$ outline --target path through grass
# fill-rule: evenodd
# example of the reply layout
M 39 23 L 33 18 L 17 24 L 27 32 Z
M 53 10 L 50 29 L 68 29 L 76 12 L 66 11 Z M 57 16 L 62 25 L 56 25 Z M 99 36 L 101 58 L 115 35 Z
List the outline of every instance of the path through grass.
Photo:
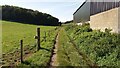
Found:
M 74 48 L 72 43 L 70 43 L 70 41 L 65 32 L 63 28 L 62 28 L 59 34 L 59 38 L 57 39 L 59 39 L 58 43 L 58 47 L 57 56 L 58 66 L 87 66 L 87 65 L 83 59 L 82 60 L 82 56 L 79 55 L 75 48 Z

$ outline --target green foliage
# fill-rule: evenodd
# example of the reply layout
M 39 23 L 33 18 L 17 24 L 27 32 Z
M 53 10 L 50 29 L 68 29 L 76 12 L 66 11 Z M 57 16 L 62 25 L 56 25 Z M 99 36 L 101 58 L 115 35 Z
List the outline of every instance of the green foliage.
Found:
M 82 26 L 72 25 L 66 26 L 65 29 L 69 35 L 73 38 L 80 50 L 86 54 L 93 62 L 98 64 L 100 66 L 120 66 L 119 64 L 120 60 L 120 49 L 119 51 L 120 45 L 120 35 L 118 34 L 116 34 L 110 33 L 111 30 L 106 29 L 106 32 L 102 32 L 95 30 L 92 31 L 89 26 L 89 24 L 86 25 L 86 24 Z
M 37 11 L 36 11 L 29 9 L 19 7 L 13 6 L 6 5 L 2 6 L 2 20 L 4 20 L 11 21 L 24 23 L 27 24 L 25 23 L 29 24 L 42 25 L 55 26 L 60 25 L 60 23 L 58 19 L 48 14 Z
M 105 32 L 110 33 L 111 30 L 112 32 L 112 29 L 107 29 L 106 27 Z
M 65 29 L 61 29 L 60 33 L 59 34 L 59 40 L 58 45 L 57 58 L 58 66 L 86 66 L 86 64 L 84 60 L 82 58 L 78 53 L 77 51 L 76 53 L 76 50 L 71 43 L 64 30 Z

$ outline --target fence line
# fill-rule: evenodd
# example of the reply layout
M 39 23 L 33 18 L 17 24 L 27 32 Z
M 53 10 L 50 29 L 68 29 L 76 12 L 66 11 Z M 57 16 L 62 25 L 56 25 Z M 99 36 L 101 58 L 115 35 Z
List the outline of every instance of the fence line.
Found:
M 24 62 L 25 57 L 28 57 L 29 55 L 29 54 L 37 52 L 36 51 L 36 46 L 39 44 L 36 42 L 32 44 L 30 44 L 26 45 L 25 43 L 25 47 L 23 43 L 24 41 L 25 40 L 21 40 L 19 41 L 20 45 L 19 43 L 20 47 L 21 48 L 16 48 L 14 51 L 10 52 L 7 53 L 3 55 L 2 62 L 3 67 L 5 64 L 6 66 L 6 61 L 9 65 L 13 66 L 11 65 L 16 65 L 21 62 L 21 63 L 25 63 Z M 46 35 L 44 35 L 41 37 L 39 38 L 41 38 L 40 41 L 41 42 L 42 42 L 46 39 L 47 42 L 47 37 L 51 37 L 50 35 L 52 35 L 50 33 L 54 30 L 56 29 L 52 29 L 50 30 L 45 31 L 46 33 Z M 46 36 L 46 38 L 45 39 L 42 37 Z M 40 34 L 40 33 L 39 32 L 39 34 Z M 50 36 L 48 36 L 48 35 L 49 35 Z M 33 38 L 34 38 L 34 37 L 33 36 Z M 34 46 L 33 47 L 33 45 L 34 45 Z M 37 47 L 37 49 L 38 49 L 38 48 Z M 24 52 L 23 53 L 23 51 L 24 51 Z M 9 57 L 9 58 L 8 59 L 8 57 Z

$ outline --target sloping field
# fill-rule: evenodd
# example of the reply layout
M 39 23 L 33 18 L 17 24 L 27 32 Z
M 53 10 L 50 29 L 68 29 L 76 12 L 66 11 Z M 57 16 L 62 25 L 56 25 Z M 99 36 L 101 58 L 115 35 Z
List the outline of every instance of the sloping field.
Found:
M 52 49 L 54 45 L 54 41 L 57 34 L 57 28 L 53 26 L 40 26 L 25 24 L 23 24 L 15 22 L 2 21 L 2 45 L 3 63 L 1 64 L 6 65 L 19 65 L 20 61 L 20 41 L 22 38 L 24 47 L 24 53 L 23 57 L 25 61 L 24 65 L 47 65 L 49 61 L 51 54 Z M 37 45 L 36 40 L 35 38 L 34 40 L 34 36 L 36 36 L 36 31 L 37 27 L 40 27 L 40 35 L 41 47 L 40 51 L 35 51 L 37 50 L 36 45 Z M 46 37 L 44 36 L 46 35 Z M 46 34 L 45 33 L 46 31 Z M 46 39 L 46 42 L 45 40 Z

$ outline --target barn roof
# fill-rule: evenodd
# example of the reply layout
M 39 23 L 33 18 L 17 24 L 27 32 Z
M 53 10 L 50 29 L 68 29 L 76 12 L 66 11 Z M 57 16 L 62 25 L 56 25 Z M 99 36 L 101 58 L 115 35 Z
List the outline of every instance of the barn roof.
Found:
M 76 10 L 73 14 L 73 15 L 84 5 L 87 1 L 87 0 Z

